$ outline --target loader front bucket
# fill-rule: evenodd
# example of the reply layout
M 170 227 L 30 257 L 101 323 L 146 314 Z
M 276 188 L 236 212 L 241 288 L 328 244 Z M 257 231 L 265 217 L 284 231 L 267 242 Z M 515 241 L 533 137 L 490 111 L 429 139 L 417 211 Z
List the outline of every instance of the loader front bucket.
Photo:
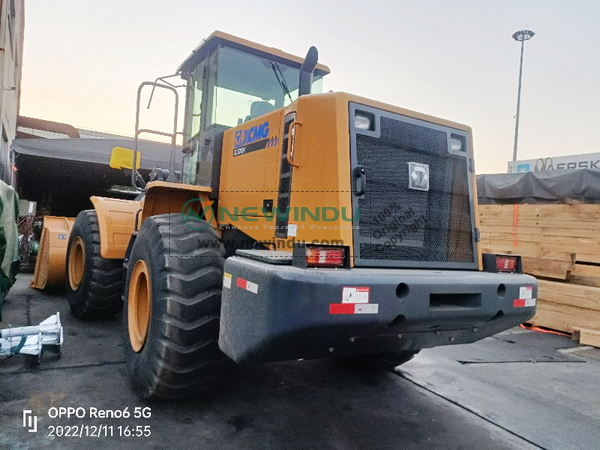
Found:
M 69 236 L 76 218 L 46 216 L 44 219 L 39 251 L 37 258 L 34 275 L 30 285 L 33 288 L 40 289 L 59 288 L 64 287 L 65 281 L 65 271 L 67 247 Z

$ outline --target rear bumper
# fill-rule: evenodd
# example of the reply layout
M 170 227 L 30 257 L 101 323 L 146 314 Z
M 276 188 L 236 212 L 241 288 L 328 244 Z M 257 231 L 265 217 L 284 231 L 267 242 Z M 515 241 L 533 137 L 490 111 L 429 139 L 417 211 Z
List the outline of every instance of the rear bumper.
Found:
M 529 275 L 458 271 L 386 269 L 302 269 L 291 266 L 274 265 L 236 256 L 226 260 L 222 302 L 219 344 L 224 353 L 238 363 L 248 363 L 295 359 L 329 357 L 413 350 L 438 346 L 473 342 L 524 322 L 534 315 L 537 295 L 537 281 Z

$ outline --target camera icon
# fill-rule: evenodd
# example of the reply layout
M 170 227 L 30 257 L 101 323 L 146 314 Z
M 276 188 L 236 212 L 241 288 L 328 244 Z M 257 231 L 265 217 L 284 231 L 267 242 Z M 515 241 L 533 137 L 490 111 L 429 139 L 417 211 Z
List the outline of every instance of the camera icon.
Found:
M 23 427 L 28 429 L 28 432 L 34 433 L 37 432 L 37 424 L 38 418 L 37 416 L 33 414 L 32 410 L 23 410 Z

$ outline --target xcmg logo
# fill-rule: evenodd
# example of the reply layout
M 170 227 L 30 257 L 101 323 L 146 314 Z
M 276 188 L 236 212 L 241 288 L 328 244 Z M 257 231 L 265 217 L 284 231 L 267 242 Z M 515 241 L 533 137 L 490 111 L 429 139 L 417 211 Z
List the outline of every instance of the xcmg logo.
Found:
M 235 148 L 239 147 L 267 138 L 269 134 L 269 122 L 264 122 L 263 124 L 254 126 L 248 129 L 244 130 L 240 130 L 236 131 L 235 136 Z

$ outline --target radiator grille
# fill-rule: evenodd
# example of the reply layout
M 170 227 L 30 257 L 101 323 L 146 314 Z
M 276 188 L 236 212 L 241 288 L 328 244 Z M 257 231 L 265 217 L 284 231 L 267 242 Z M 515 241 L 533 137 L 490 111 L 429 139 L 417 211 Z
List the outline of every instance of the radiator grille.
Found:
M 475 259 L 473 245 L 473 228 L 469 196 L 469 177 L 467 153 L 463 156 L 450 153 L 448 149 L 449 132 L 441 127 L 432 127 L 425 122 L 417 124 L 402 120 L 403 116 L 383 117 L 379 118 L 379 133 L 361 133 L 360 129 L 352 132 L 357 164 L 365 168 L 366 176 L 366 194 L 353 199 L 360 209 L 359 228 L 354 230 L 355 250 L 355 261 L 357 265 L 367 265 L 373 261 L 402 262 L 404 266 L 411 262 L 443 263 L 473 263 Z M 427 165 L 429 169 L 429 191 L 409 189 L 409 161 Z

